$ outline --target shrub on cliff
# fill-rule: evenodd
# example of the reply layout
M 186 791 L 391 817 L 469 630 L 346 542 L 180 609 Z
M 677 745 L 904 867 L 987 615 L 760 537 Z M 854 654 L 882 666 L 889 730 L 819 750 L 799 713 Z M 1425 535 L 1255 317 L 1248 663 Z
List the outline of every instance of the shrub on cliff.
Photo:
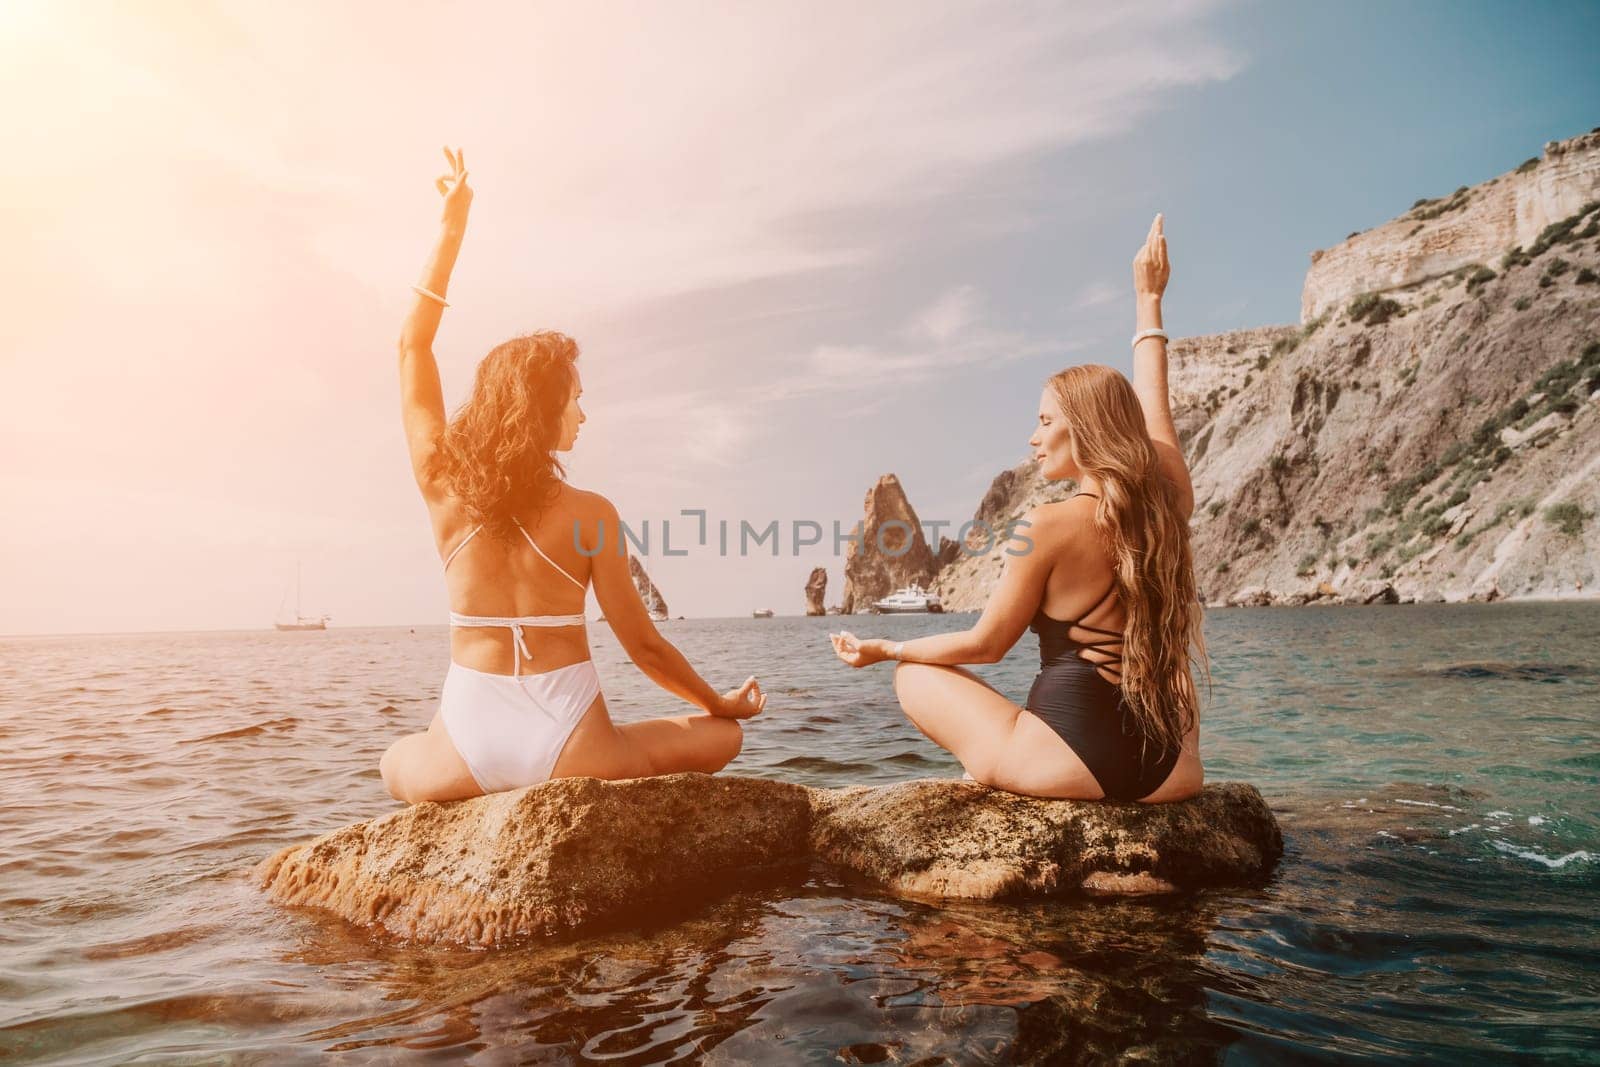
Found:
M 1536 258 L 1555 245 L 1585 236 L 1589 232 L 1577 233 L 1577 227 L 1589 213 L 1600 210 L 1600 201 L 1591 201 L 1575 214 L 1547 226 L 1527 251 L 1528 259 Z
M 1414 203 L 1411 213 L 1415 219 L 1428 220 L 1439 217 L 1464 206 L 1470 198 L 1468 187 L 1462 186 L 1447 198 L 1437 200 L 1421 199 Z
M 1564 535 L 1575 538 L 1580 535 L 1586 521 L 1595 517 L 1593 512 L 1588 511 L 1575 501 L 1564 501 L 1547 507 L 1543 513 L 1545 521 L 1556 528 Z
M 1374 326 L 1383 324 L 1402 310 L 1401 305 L 1392 299 L 1384 298 L 1373 292 L 1366 292 L 1355 297 L 1347 307 L 1346 312 L 1351 321 L 1362 322 Z

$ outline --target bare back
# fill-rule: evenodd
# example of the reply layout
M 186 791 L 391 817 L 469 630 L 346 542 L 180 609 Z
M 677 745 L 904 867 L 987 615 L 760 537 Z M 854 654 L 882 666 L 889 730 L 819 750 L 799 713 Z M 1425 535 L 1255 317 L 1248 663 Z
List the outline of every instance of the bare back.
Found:
M 519 536 L 500 542 L 481 531 L 463 544 L 476 525 L 452 496 L 429 510 L 441 562 L 450 560 L 445 576 L 449 609 L 468 615 L 515 616 L 584 614 L 587 596 Z M 573 543 L 574 522 L 593 527 L 589 493 L 563 484 L 553 502 L 538 511 L 516 516 L 540 550 L 586 588 L 591 584 L 591 560 Z M 510 674 L 513 660 L 513 637 L 506 629 L 455 627 L 451 635 L 451 660 L 463 666 L 489 673 Z M 591 658 L 585 627 L 569 626 L 540 629 L 528 643 L 532 661 L 525 661 L 524 671 L 546 672 Z
M 1117 663 L 1122 641 L 1108 641 L 1107 632 L 1121 634 L 1127 614 L 1118 596 L 1105 594 L 1113 586 L 1113 557 L 1100 540 L 1093 526 L 1095 499 L 1086 496 L 1048 505 L 1065 516 L 1061 537 L 1050 546 L 1054 554 L 1039 609 L 1055 620 L 1077 620 L 1066 635 L 1077 643 L 1103 643 L 1109 648 L 1081 648 L 1077 655 L 1091 663 Z M 1121 674 L 1111 665 L 1100 669 L 1101 676 L 1116 685 Z

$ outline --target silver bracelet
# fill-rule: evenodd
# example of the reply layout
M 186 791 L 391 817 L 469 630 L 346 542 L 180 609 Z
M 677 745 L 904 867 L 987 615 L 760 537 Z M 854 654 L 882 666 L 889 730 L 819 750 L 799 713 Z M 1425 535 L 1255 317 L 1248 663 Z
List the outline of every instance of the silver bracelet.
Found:
M 1153 328 L 1140 331 L 1133 336 L 1132 340 L 1132 344 L 1135 348 L 1142 340 L 1153 337 L 1159 337 L 1164 341 L 1168 341 L 1168 336 L 1164 330 L 1160 328 Z
M 412 285 L 411 289 L 418 294 L 427 298 L 431 299 L 439 304 L 443 307 L 450 307 L 449 303 L 441 296 L 419 285 Z
M 890 658 L 899 661 L 903 652 L 904 642 L 901 641 L 892 646 L 890 650 Z

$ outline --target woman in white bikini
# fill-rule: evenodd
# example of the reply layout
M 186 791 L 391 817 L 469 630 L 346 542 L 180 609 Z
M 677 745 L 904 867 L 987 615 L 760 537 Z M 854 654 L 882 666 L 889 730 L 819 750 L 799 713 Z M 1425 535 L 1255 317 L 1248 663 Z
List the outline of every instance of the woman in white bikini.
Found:
M 470 399 L 447 422 L 433 344 L 472 198 L 461 152 L 444 149 L 452 171 L 435 182 L 445 201 L 440 234 L 402 331 L 399 348 L 403 421 L 412 467 L 429 513 L 452 604 L 451 658 L 438 710 L 426 731 L 403 737 L 387 750 L 379 767 L 390 794 L 406 802 L 459 799 L 575 775 L 615 779 L 688 771 L 717 772 L 738 754 L 743 741 L 740 721 L 764 710 L 766 698 L 753 675 L 736 689 L 720 694 L 656 630 L 633 583 L 616 510 L 603 496 L 568 485 L 556 453 L 571 450 L 583 421 L 576 343 L 560 333 L 538 332 L 499 344 L 479 363 Z M 592 581 L 603 614 L 631 660 L 652 680 L 706 713 L 617 725 L 610 720 L 587 643 L 584 612 L 586 585 Z

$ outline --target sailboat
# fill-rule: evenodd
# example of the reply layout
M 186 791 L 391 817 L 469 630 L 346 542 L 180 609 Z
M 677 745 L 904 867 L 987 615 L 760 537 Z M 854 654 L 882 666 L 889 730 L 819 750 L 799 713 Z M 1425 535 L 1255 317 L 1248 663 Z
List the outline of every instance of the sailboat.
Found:
M 295 586 L 295 622 L 274 621 L 274 628 L 279 631 L 301 631 L 326 630 L 328 620 L 332 617 L 327 615 L 313 616 L 300 615 L 301 599 L 301 565 L 297 562 Z M 279 615 L 284 605 L 280 604 Z

